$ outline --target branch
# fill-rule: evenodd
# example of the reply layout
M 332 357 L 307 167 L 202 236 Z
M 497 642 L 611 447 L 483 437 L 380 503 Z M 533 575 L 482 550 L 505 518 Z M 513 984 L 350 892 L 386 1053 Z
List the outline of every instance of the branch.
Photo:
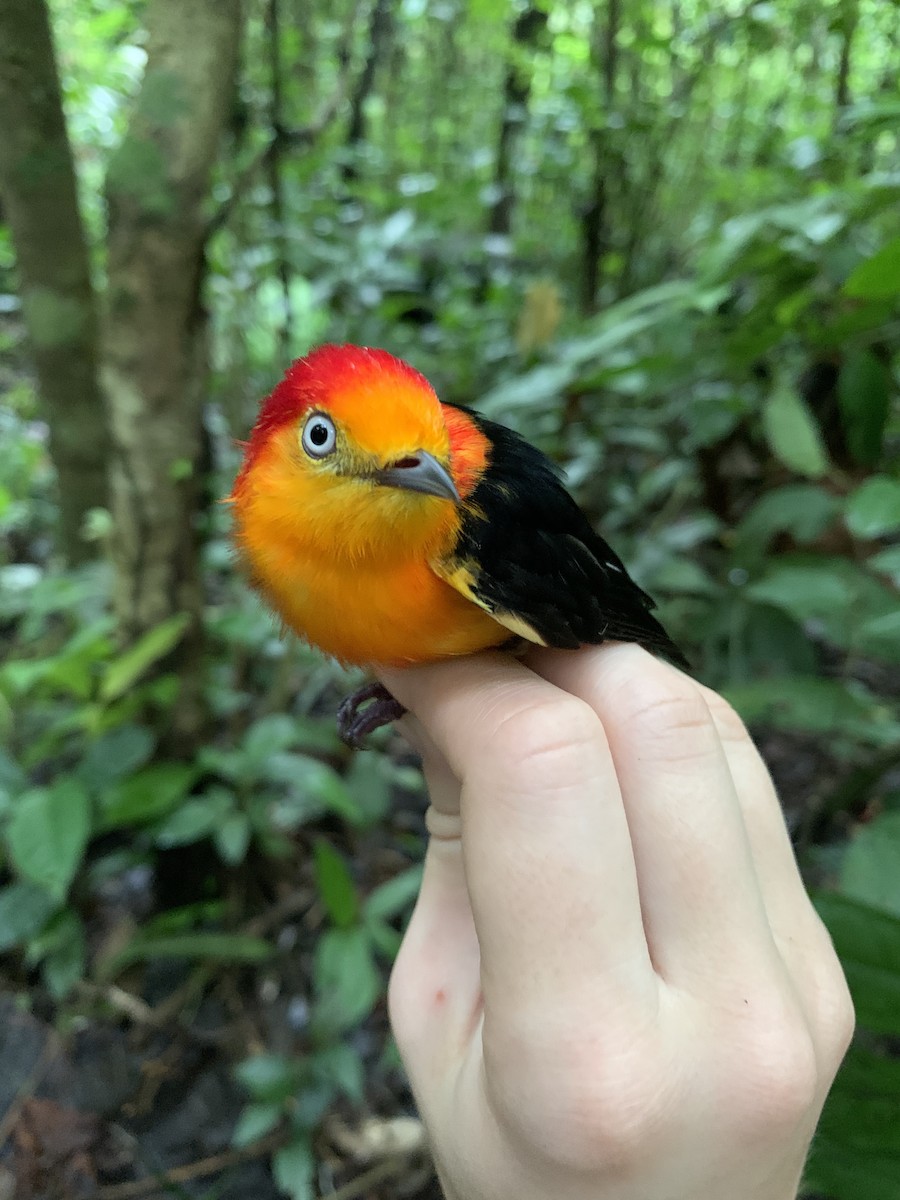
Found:
M 366 1193 L 369 1189 L 399 1173 L 409 1162 L 412 1154 L 406 1154 L 391 1157 L 376 1164 L 336 1190 L 325 1194 L 320 1200 L 354 1200 Z
M 721 13 L 710 17 L 705 28 L 694 44 L 700 46 L 700 61 L 693 72 L 685 72 L 674 90 L 670 102 L 670 106 L 688 102 L 694 89 L 703 71 L 709 66 L 722 35 L 730 26 L 739 24 L 746 20 L 763 0 L 748 0 L 738 11 Z M 673 113 L 673 121 L 677 118 L 677 114 Z
M 359 0 L 351 15 L 336 53 L 341 69 L 336 85 L 316 116 L 306 125 L 294 128 L 275 127 L 266 143 L 238 173 L 232 185 L 231 193 L 211 217 L 207 226 L 207 238 L 224 227 L 258 175 L 269 166 L 282 150 L 308 148 L 315 145 L 335 119 L 346 96 L 351 64 L 349 47 L 362 5 Z
M 176 1167 L 146 1179 L 99 1187 L 96 1193 L 97 1200 L 139 1200 L 154 1193 L 161 1194 L 163 1189 L 206 1177 L 267 1155 L 281 1146 L 286 1140 L 286 1134 L 280 1131 L 268 1135 L 244 1147 L 229 1149 L 196 1161 Z

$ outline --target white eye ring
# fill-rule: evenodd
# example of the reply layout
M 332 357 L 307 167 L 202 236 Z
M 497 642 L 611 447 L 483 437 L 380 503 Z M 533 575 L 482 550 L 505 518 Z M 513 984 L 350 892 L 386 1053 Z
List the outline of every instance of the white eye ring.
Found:
M 320 459 L 328 456 L 334 451 L 336 444 L 336 428 L 331 418 L 321 412 L 315 412 L 309 416 L 304 426 L 301 439 L 301 443 L 304 450 L 311 458 Z

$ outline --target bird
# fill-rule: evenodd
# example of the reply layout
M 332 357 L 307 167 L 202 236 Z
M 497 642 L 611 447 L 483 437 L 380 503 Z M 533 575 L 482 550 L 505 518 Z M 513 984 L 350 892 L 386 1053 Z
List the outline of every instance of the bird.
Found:
M 440 400 L 426 378 L 409 364 L 380 348 L 325 344 L 296 360 L 261 406 L 231 492 L 235 545 L 250 582 L 290 631 L 344 664 L 376 669 L 436 661 L 492 648 L 534 645 L 572 650 L 610 640 L 636 643 L 684 668 L 687 660 L 653 614 L 654 600 L 633 581 L 621 559 L 596 531 L 563 484 L 560 470 L 545 454 L 513 430 L 465 406 Z M 404 709 L 380 683 L 359 689 L 339 707 L 338 726 L 344 741 L 356 747 L 375 729 L 401 716 Z

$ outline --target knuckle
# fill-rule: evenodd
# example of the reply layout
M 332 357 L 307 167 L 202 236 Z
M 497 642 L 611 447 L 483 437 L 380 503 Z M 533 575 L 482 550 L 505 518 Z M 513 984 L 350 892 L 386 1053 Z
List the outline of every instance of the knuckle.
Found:
M 813 909 L 815 924 L 816 961 L 809 966 L 806 973 L 810 981 L 812 1018 L 815 1034 L 822 1047 L 828 1068 L 835 1072 L 853 1039 L 856 1021 L 855 1008 L 846 978 L 828 930 Z
M 799 1016 L 773 1015 L 770 1020 L 756 1023 L 754 1035 L 747 1040 L 742 1057 L 743 1087 L 743 1103 L 737 1106 L 743 1130 L 750 1136 L 765 1137 L 802 1122 L 816 1106 L 819 1089 L 819 1071 L 813 1039 L 809 1030 Z
M 583 1069 L 573 1071 L 560 1101 L 559 1112 L 570 1140 L 560 1140 L 560 1148 L 568 1147 L 568 1157 L 587 1158 L 586 1166 L 603 1165 L 606 1171 L 624 1171 L 641 1161 L 661 1138 L 666 1127 L 669 1110 L 665 1088 L 657 1071 L 649 1066 L 641 1070 L 628 1055 L 627 1073 L 608 1063 L 601 1069 L 593 1072 Z
M 843 973 L 839 970 L 838 977 L 834 981 L 818 1011 L 817 1019 L 825 1050 L 829 1058 L 829 1067 L 836 1072 L 850 1045 L 854 1035 L 856 1023 L 856 1014 L 850 991 Z
M 504 1099 L 503 1116 L 528 1141 L 541 1149 L 542 1157 L 557 1170 L 594 1171 L 602 1168 L 605 1174 L 625 1174 L 636 1167 L 670 1131 L 674 1109 L 667 1074 L 659 1068 L 659 1056 L 645 1046 L 642 1050 L 624 1049 L 606 1033 L 590 1039 L 581 1025 L 579 1034 L 554 1041 L 550 1068 L 531 1074 L 531 1105 L 522 1106 L 519 1086 Z
M 508 761 L 511 774 L 532 781 L 537 771 L 542 775 L 551 769 L 557 777 L 571 774 L 581 761 L 584 750 L 601 736 L 601 726 L 592 709 L 576 697 L 564 696 L 557 699 L 535 702 L 505 717 L 495 730 L 490 740 L 491 751 Z
M 638 679 L 633 679 L 623 695 L 622 713 L 625 720 L 635 728 L 639 735 L 658 741 L 680 739 L 686 735 L 707 734 L 713 730 L 713 722 L 709 707 L 699 689 L 693 682 L 660 664 L 654 669 L 649 669 Z
M 709 688 L 702 687 L 700 691 L 721 738 L 731 742 L 751 742 L 750 737 L 744 722 L 733 706 L 720 695 Z

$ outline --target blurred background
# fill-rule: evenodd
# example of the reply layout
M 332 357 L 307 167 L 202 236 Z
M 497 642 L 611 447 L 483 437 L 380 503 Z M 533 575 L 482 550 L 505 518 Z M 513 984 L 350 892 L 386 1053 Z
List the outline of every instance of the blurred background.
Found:
M 847 967 L 861 1026 L 814 1143 L 804 1196 L 818 1200 L 900 1199 L 900 428 L 896 368 L 900 330 L 900 16 L 893 0 L 557 0 L 141 0 L 0 0 L 0 1197 L 438 1198 L 410 1095 L 387 1030 L 384 983 L 418 884 L 424 802 L 419 771 L 395 734 L 351 755 L 335 736 L 335 702 L 357 681 L 280 632 L 235 570 L 225 505 L 242 438 L 290 359 L 324 339 L 384 346 L 426 372 L 441 395 L 514 425 L 558 460 L 583 506 L 659 603 L 661 616 L 704 680 L 725 692 L 750 724 L 778 783 L 804 871 Z

